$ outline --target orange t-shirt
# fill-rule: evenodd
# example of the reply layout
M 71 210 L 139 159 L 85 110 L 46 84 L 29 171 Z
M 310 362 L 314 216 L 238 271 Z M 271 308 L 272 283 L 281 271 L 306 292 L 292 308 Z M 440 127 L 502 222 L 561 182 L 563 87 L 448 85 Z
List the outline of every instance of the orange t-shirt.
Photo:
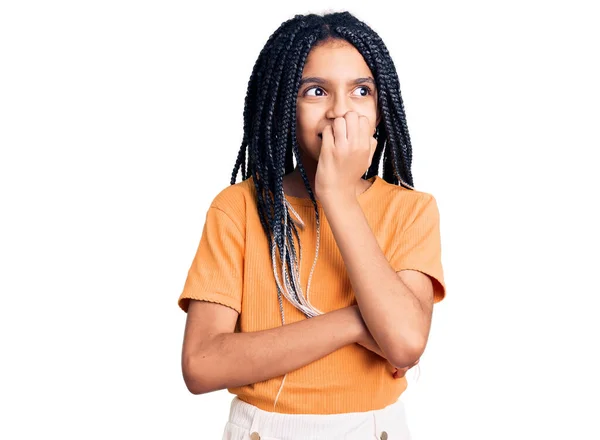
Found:
M 260 222 L 253 177 L 227 187 L 216 196 L 208 210 L 200 242 L 178 302 L 179 307 L 187 313 L 190 298 L 219 303 L 234 309 L 239 313 L 238 323 L 240 332 L 253 332 L 282 326 L 275 278 L 272 267 L 269 243 Z M 349 344 L 316 361 L 288 373 L 276 405 L 276 412 L 295 414 L 329 414 L 375 410 L 395 402 L 407 386 L 406 378 L 393 378 L 395 368 L 385 359 L 357 344 Z M 369 180 L 374 183 L 358 197 L 358 201 L 383 252 L 395 271 L 406 269 L 418 270 L 430 276 L 433 282 L 435 304 L 445 297 L 445 286 L 441 261 L 441 248 L 438 207 L 432 195 L 388 183 L 378 175 Z M 322 208 L 318 202 L 321 224 L 319 253 L 311 281 L 309 297 L 313 306 L 325 313 L 357 303 L 339 250 Z M 300 281 L 305 293 L 316 250 L 316 218 L 311 200 L 286 195 L 287 199 L 306 224 L 298 230 L 302 246 Z M 283 376 L 256 383 L 227 389 L 242 400 L 268 411 L 274 411 L 274 402 L 282 382 Z M 308 319 L 282 296 L 286 324 Z

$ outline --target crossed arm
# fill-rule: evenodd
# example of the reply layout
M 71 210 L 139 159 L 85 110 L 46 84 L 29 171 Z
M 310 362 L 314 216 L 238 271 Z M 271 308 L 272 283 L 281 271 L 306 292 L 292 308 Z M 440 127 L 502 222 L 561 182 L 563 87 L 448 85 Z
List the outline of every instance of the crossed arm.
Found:
M 433 285 L 430 277 L 416 270 L 404 270 L 396 273 L 388 262 L 379 245 L 356 198 L 351 196 L 345 199 L 337 197 L 334 202 L 322 201 L 325 212 L 346 267 L 362 317 L 376 344 L 381 348 L 382 354 L 393 365 L 399 368 L 414 364 L 424 352 L 430 330 L 433 307 Z
M 433 306 L 433 288 L 431 278 L 416 270 L 394 271 L 383 254 L 356 199 L 337 200 L 335 205 L 323 203 L 328 220 L 344 261 L 357 301 L 357 306 L 348 307 L 306 320 L 259 332 L 233 333 L 239 313 L 228 307 L 203 301 L 190 301 L 182 354 L 182 366 L 185 383 L 191 392 L 197 394 L 258 382 L 279 376 L 307 365 L 348 344 L 357 343 L 385 358 L 397 368 L 400 376 L 417 363 L 424 350 L 430 329 Z
M 224 305 L 203 301 L 192 300 L 189 305 L 184 337 L 182 360 L 183 377 L 187 387 L 194 394 L 201 394 L 223 389 L 255 383 L 283 375 L 313 362 L 349 344 L 358 343 L 379 354 L 380 350 L 372 339 L 356 306 L 347 307 L 314 317 L 271 329 L 253 332 L 234 333 L 238 312 Z M 398 377 L 402 377 L 412 365 L 398 369 Z

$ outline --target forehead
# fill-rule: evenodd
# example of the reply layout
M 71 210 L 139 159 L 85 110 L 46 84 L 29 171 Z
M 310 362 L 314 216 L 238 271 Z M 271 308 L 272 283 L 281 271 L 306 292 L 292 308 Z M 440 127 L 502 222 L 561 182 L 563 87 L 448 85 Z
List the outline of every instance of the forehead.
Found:
M 316 76 L 323 77 L 327 79 L 344 79 L 348 78 L 353 79 L 360 76 L 372 76 L 372 73 L 361 54 L 355 47 L 348 43 L 333 42 L 329 42 L 322 45 L 316 46 L 312 48 L 307 57 L 303 70 L 303 76 Z

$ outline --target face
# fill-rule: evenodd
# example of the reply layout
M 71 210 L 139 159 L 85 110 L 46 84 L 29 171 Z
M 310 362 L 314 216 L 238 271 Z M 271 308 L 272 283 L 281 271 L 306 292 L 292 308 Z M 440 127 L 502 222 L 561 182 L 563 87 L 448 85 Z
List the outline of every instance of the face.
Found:
M 297 139 L 301 149 L 303 166 L 313 168 L 309 162 L 317 163 L 322 141 L 320 135 L 326 125 L 331 125 L 336 117 L 343 117 L 350 110 L 367 117 L 370 123 L 371 133 L 374 133 L 378 123 L 377 94 L 373 75 L 362 56 L 355 47 L 348 43 L 337 40 L 312 48 L 305 63 L 297 98 Z

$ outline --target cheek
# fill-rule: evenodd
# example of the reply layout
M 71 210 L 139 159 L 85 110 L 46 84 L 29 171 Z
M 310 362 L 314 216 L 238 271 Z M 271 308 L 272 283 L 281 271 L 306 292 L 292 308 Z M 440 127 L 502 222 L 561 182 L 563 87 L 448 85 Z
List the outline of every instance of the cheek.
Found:
M 373 123 L 373 125 L 376 120 L 377 114 L 377 108 L 374 104 L 370 104 L 368 105 L 364 105 L 366 106 L 362 109 L 361 113 L 368 118 Z
M 308 136 L 315 131 L 318 123 L 318 119 L 316 119 L 310 115 L 304 114 L 306 113 L 301 113 L 297 112 L 296 124 L 298 135 Z

